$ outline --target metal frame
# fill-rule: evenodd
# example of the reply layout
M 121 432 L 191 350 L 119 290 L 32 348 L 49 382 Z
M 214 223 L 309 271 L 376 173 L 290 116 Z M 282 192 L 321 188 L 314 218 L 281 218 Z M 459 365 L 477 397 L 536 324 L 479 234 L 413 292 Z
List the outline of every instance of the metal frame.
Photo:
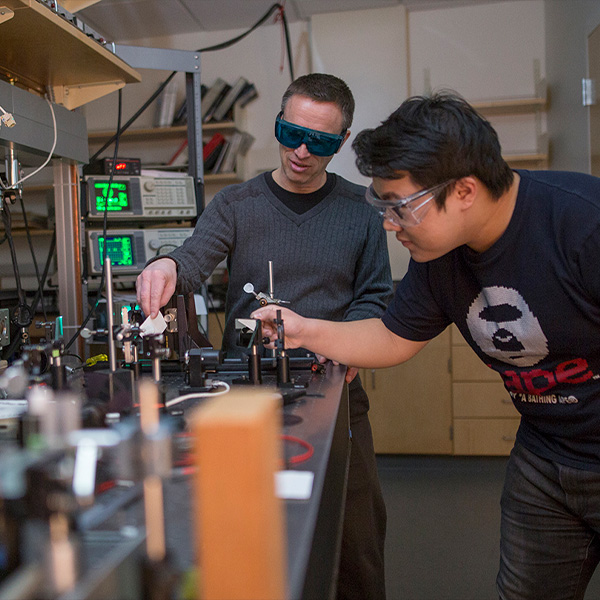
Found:
M 200 215 L 204 208 L 204 176 L 202 154 L 201 78 L 200 53 L 195 51 L 186 51 L 114 44 L 113 49 L 116 55 L 136 69 L 146 69 L 178 71 L 186 73 L 186 88 L 188 140 L 188 174 L 193 177 L 196 191 L 197 214 Z
M 54 154 L 54 189 L 57 237 L 58 308 L 66 327 L 74 327 L 81 323 L 83 316 L 83 291 L 81 283 L 81 222 L 79 177 L 75 163 L 87 163 L 89 159 L 88 135 L 85 116 L 53 103 L 57 127 L 57 142 Z M 188 115 L 189 174 L 194 178 L 198 215 L 204 208 L 204 177 L 202 155 L 202 132 L 200 78 L 200 54 L 196 52 L 118 45 L 112 47 L 115 54 L 134 68 L 165 69 L 185 72 Z M 53 127 L 51 114 L 45 99 L 0 80 L 0 106 L 14 115 L 17 125 L 12 128 L 2 127 L 0 144 L 9 150 L 16 150 L 19 161 L 25 166 L 35 166 L 51 151 L 53 140 Z

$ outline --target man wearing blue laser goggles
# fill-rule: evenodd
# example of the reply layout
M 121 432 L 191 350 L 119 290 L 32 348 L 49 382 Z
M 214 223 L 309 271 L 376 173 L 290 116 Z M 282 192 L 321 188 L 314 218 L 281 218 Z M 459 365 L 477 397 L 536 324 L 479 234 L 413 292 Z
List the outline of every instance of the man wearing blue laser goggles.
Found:
M 195 291 L 222 260 L 227 257 L 229 277 L 223 347 L 228 356 L 240 353 L 234 326 L 236 318 L 247 318 L 257 305 L 254 295 L 243 292 L 245 282 L 252 282 L 256 289 L 268 290 L 268 261 L 273 260 L 275 293 L 297 311 L 314 317 L 339 321 L 354 321 L 381 316 L 391 296 L 391 278 L 386 239 L 379 214 L 365 200 L 365 188 L 325 170 L 349 136 L 354 110 L 353 96 L 345 82 L 331 75 L 316 73 L 297 78 L 284 93 L 275 125 L 275 136 L 279 142 L 280 164 L 274 171 L 263 173 L 244 183 L 223 188 L 211 201 L 199 219 L 193 235 L 179 248 L 167 256 L 153 259 L 137 279 L 138 300 L 145 313 L 154 317 L 178 286 L 181 292 Z M 337 599 L 385 600 L 385 586 L 383 554 L 386 525 L 386 511 L 378 478 L 368 413 L 369 400 L 354 369 L 348 369 L 350 416 L 352 442 L 337 588 Z

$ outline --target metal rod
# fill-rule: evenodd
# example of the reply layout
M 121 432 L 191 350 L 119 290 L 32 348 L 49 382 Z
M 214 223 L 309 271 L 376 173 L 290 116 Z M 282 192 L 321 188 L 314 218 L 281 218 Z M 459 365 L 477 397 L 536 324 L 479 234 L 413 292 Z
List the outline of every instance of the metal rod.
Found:
M 156 356 L 152 358 L 152 369 L 153 379 L 156 384 L 159 384 L 161 379 L 161 372 L 160 357 Z
M 10 146 L 12 147 L 6 148 L 5 155 L 5 170 L 7 182 L 8 187 L 10 187 L 18 181 L 19 177 L 19 164 L 15 152 L 14 147 Z
M 105 287 L 107 306 L 107 319 L 109 367 L 111 372 L 116 372 L 116 353 L 114 337 L 113 297 L 112 290 L 113 283 L 112 276 L 111 259 L 107 256 L 105 259 L 105 268 L 106 280 Z
M 274 290 L 273 269 L 273 261 L 268 261 L 269 273 L 269 296 L 274 299 Z

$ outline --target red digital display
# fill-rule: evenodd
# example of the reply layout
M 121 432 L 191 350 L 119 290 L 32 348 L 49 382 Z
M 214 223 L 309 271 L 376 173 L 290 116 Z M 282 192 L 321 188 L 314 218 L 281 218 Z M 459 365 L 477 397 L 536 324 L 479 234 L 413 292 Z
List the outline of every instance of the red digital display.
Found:
M 127 168 L 127 163 L 123 162 L 117 162 L 115 166 L 115 170 L 118 171 L 123 170 Z

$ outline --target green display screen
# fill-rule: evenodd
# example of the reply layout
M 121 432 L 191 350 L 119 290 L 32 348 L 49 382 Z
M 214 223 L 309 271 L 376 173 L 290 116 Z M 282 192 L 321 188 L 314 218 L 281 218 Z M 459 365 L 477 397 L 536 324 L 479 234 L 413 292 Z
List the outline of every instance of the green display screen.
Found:
M 106 210 L 115 212 L 127 210 L 130 208 L 128 182 L 124 181 L 113 181 L 109 191 L 108 187 L 109 181 L 94 181 L 95 198 L 96 208 L 97 211 L 104 211 Z M 106 207 L 108 199 L 108 207 Z
M 107 256 L 110 258 L 112 266 L 135 266 L 135 259 L 133 251 L 133 236 L 125 235 L 121 236 L 98 237 L 99 253 L 101 260 L 104 255 L 104 244 L 106 239 Z

